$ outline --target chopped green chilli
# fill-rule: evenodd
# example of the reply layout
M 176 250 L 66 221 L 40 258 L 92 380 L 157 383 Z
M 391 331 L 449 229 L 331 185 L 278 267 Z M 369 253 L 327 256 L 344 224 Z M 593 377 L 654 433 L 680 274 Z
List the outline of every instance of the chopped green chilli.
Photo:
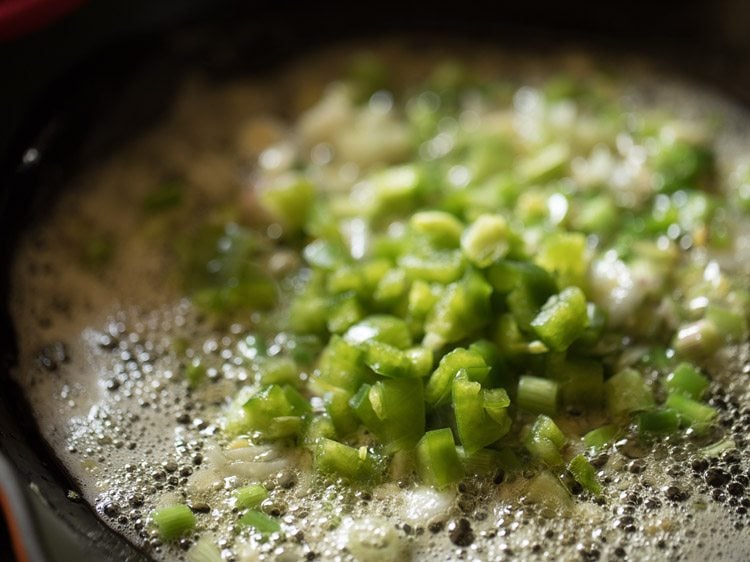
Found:
M 377 463 L 366 447 L 354 448 L 327 438 L 322 437 L 315 440 L 314 462 L 316 467 L 320 472 L 344 477 L 353 481 L 368 481 L 376 476 Z
M 463 475 L 463 471 L 451 430 L 446 428 L 426 432 L 417 445 L 417 454 L 420 477 L 426 482 L 434 485 L 438 488 L 442 488 L 460 479 Z
M 531 322 L 531 326 L 543 342 L 551 349 L 555 351 L 564 351 L 582 334 L 588 323 L 586 307 L 586 298 L 582 290 L 577 287 L 568 287 L 558 295 L 554 295 L 544 304 L 539 313 Z
M 486 390 L 481 388 L 481 383 L 470 381 L 468 374 L 462 369 L 453 381 L 452 392 L 452 398 L 458 434 L 465 451 L 470 454 L 495 442 L 507 433 L 510 428 L 511 420 L 507 413 L 509 402 L 507 395 L 502 389 Z
M 545 415 L 539 415 L 530 429 L 524 443 L 526 448 L 531 455 L 545 464 L 551 466 L 558 466 L 563 464 L 562 449 L 566 441 L 566 437 L 552 419 Z
M 592 430 L 585 434 L 582 439 L 585 446 L 590 449 L 596 452 L 605 447 L 613 441 L 621 430 L 616 425 L 608 424 Z
M 651 389 L 638 371 L 631 369 L 626 369 L 612 376 L 606 383 L 606 400 L 608 412 L 614 419 L 626 417 L 633 413 L 651 408 L 655 404 Z
M 636 418 L 640 433 L 666 433 L 664 434 L 674 433 L 679 428 L 680 422 L 679 416 L 674 410 L 668 409 L 664 409 L 640 413 Z
M 246 486 L 238 489 L 235 491 L 236 505 L 241 508 L 256 508 L 264 500 L 268 497 L 268 492 L 266 488 L 258 483 L 254 485 Z
M 708 379 L 697 370 L 694 366 L 687 363 L 681 363 L 667 376 L 666 383 L 667 388 L 672 392 L 682 393 L 691 398 L 698 400 L 702 398 L 709 385 Z
M 532 413 L 546 414 L 552 416 L 556 414 L 558 409 L 558 384 L 556 381 L 535 376 L 525 375 L 520 378 L 517 391 L 517 405 L 521 408 Z
M 240 517 L 239 522 L 241 525 L 250 527 L 263 534 L 275 533 L 280 531 L 281 527 L 278 521 L 262 512 L 255 510 L 248 510 Z
M 187 505 L 179 504 L 159 508 L 150 515 L 157 528 L 162 539 L 168 541 L 175 540 L 188 533 L 194 529 L 196 525 L 196 520 L 194 515 Z
M 718 412 L 710 406 L 697 401 L 682 394 L 674 393 L 669 395 L 665 402 L 665 406 L 675 411 L 685 423 L 687 425 L 700 429 L 707 427 L 712 421 Z
M 568 465 L 568 470 L 579 484 L 586 490 L 595 495 L 600 495 L 602 491 L 601 485 L 597 479 L 595 469 L 583 455 L 579 454 L 572 458 Z

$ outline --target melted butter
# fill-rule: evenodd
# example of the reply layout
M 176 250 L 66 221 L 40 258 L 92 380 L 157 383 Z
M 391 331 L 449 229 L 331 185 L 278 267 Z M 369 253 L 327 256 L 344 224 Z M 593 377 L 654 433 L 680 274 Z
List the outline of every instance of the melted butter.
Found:
M 19 336 L 18 376 L 41 431 L 80 486 L 83 496 L 112 527 L 159 559 L 180 559 L 194 536 L 176 545 L 162 544 L 147 520 L 155 506 L 186 500 L 196 512 L 200 534 L 212 538 L 227 559 L 333 559 L 411 557 L 418 559 L 533 559 L 744 560 L 750 550 L 746 496 L 736 496 L 706 483 L 706 470 L 719 469 L 735 478 L 750 477 L 750 456 L 746 450 L 711 467 L 693 466 L 694 454 L 683 445 L 667 441 L 649 449 L 627 441 L 599 460 L 606 491 L 602 502 L 576 501 L 569 513 L 551 516 L 520 501 L 528 484 L 522 474 L 462 483 L 457 490 L 436 494 L 406 483 L 404 489 L 391 482 L 368 492 L 312 479 L 307 454 L 226 443 L 217 425 L 225 398 L 252 381 L 240 358 L 248 326 L 239 323 L 222 330 L 208 324 L 179 291 L 168 243 L 172 229 L 184 227 L 184 222 L 164 223 L 142 217 L 141 202 L 148 189 L 179 169 L 191 187 L 185 215 L 236 199 L 247 179 L 243 169 L 278 132 L 276 120 L 267 115 L 278 108 L 277 87 L 288 105 L 297 109 L 307 106 L 344 60 L 326 55 L 291 69 L 266 86 L 238 81 L 217 87 L 196 81 L 188 84 L 171 117 L 143 137 L 84 173 L 62 198 L 49 218 L 27 234 L 14 269 L 13 315 Z M 750 401 L 746 388 L 748 351 L 744 346 L 719 357 L 713 374 L 724 386 L 726 408 L 720 411 L 721 424 L 743 441 L 749 431 Z M 237 515 L 231 490 L 259 479 L 272 491 L 262 508 L 281 519 L 284 535 L 267 540 L 235 531 Z M 106 268 L 95 271 L 78 266 L 81 239 L 102 231 L 115 240 L 116 253 Z M 212 381 L 192 392 L 182 380 L 185 359 L 174 352 L 174 340 L 188 341 L 191 353 L 206 359 Z M 421 73 L 428 64 L 423 54 L 407 53 L 394 68 L 398 74 Z M 674 85 L 650 93 L 662 99 L 687 99 L 694 95 Z M 705 103 L 729 111 L 726 106 L 701 93 L 685 112 Z M 367 545 L 349 543 L 352 533 L 375 537 Z M 727 141 L 722 154 L 732 154 L 738 143 Z M 489 67 L 498 61 L 484 56 L 477 66 Z

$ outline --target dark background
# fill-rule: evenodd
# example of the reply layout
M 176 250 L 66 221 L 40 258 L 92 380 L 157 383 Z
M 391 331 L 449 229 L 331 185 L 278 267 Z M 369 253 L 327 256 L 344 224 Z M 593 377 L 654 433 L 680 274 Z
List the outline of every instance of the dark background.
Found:
M 578 46 L 597 52 L 631 53 L 664 64 L 691 79 L 709 84 L 750 106 L 750 3 L 743 0 L 655 0 L 543 1 L 537 0 L 456 2 L 442 6 L 433 1 L 315 2 L 226 0 L 90 0 L 83 7 L 42 30 L 0 46 L 0 324 L 0 460 L 8 459 L 8 474 L 0 462 L 0 490 L 15 493 L 16 518 L 30 548 L 41 542 L 46 554 L 29 553 L 29 562 L 87 560 L 141 560 L 141 555 L 102 524 L 87 506 L 66 500 L 66 490 L 74 487 L 41 441 L 8 374 L 14 358 L 14 334 L 6 313 L 7 268 L 18 232 L 34 214 L 42 213 L 68 175 L 95 150 L 106 150 L 159 115 L 182 71 L 198 65 L 218 74 L 246 69 L 259 70 L 330 41 L 415 32 L 495 41 L 508 47 L 529 46 L 542 51 Z M 11 559 L 8 538 L 0 530 L 0 560 Z M 24 163 L 21 157 L 30 146 L 40 151 L 38 160 Z M 39 493 L 27 493 L 30 480 L 38 486 Z
M 743 0 L 565 0 L 561 1 L 525 0 L 466 1 L 447 3 L 391 0 L 342 2 L 277 0 L 263 2 L 244 0 L 89 0 L 84 6 L 41 32 L 0 46 L 0 69 L 3 77 L 0 88 L 0 155 L 6 154 L 6 146 L 26 112 L 46 86 L 97 51 L 127 39 L 132 50 L 187 25 L 223 21 L 239 34 L 248 33 L 244 42 L 265 50 L 264 56 L 278 56 L 281 51 L 320 41 L 388 32 L 423 31 L 479 37 L 507 43 L 548 42 L 551 48 L 564 43 L 591 44 L 601 48 L 667 55 L 675 60 L 675 65 L 694 75 L 720 81 L 731 94 L 749 100 L 750 3 Z

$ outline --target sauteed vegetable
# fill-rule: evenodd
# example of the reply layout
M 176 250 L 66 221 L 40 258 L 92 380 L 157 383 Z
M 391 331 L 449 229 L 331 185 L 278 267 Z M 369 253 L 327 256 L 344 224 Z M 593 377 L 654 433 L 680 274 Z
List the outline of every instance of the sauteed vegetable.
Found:
M 230 86 L 212 97 L 194 86 L 170 123 L 107 164 L 134 181 L 126 212 L 109 226 L 84 207 L 33 234 L 42 250 L 78 256 L 72 277 L 98 286 L 87 304 L 74 301 L 77 340 L 50 344 L 64 322 L 46 317 L 22 347 L 21 379 L 34 380 L 44 368 L 64 373 L 87 364 L 102 384 L 102 397 L 62 377 L 64 428 L 46 429 L 51 440 L 63 438 L 76 474 L 96 478 L 83 492 L 117 527 L 158 556 L 187 556 L 189 560 L 335 558 L 346 559 L 556 557 L 659 559 L 690 553 L 711 514 L 732 512 L 733 544 L 746 524 L 748 471 L 746 447 L 750 246 L 750 160 L 728 121 L 733 111 L 706 96 L 707 110 L 686 102 L 679 87 L 654 88 L 649 79 L 627 80 L 579 61 L 549 63 L 543 73 L 480 60 L 434 59 L 414 69 L 386 50 L 384 55 L 350 55 L 312 101 L 287 78 L 283 107 L 299 104 L 304 110 L 284 120 L 252 110 L 253 86 Z M 19 324 L 61 296 L 59 287 L 43 296 L 29 280 L 37 256 L 30 252 L 18 261 L 16 315 Z M 158 141 L 184 136 L 156 173 L 143 164 L 158 153 Z M 95 189 L 111 171 L 91 177 L 85 196 L 111 201 L 118 189 Z M 219 115 L 186 127 L 194 107 L 213 107 Z M 61 203 L 61 210 L 82 201 L 80 192 Z M 136 290 L 127 279 L 149 280 Z

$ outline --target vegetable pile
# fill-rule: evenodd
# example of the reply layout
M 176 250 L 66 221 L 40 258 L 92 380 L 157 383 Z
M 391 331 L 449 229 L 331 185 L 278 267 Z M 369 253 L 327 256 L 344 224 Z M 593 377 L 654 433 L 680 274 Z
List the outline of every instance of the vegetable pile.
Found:
M 265 214 L 258 225 L 237 217 L 190 258 L 190 287 L 195 302 L 220 322 L 252 311 L 256 329 L 245 341 L 247 364 L 253 384 L 241 390 L 227 408 L 223 429 L 227 440 L 242 437 L 257 443 L 274 442 L 308 452 L 320 477 L 367 485 L 389 480 L 418 480 L 442 489 L 470 476 L 520 470 L 535 474 L 528 495 L 567 504 L 571 484 L 596 497 L 604 492 L 590 458 L 622 437 L 636 435 L 644 442 L 678 434 L 705 447 L 731 447 L 712 423 L 717 413 L 706 401 L 710 383 L 703 366 L 718 350 L 747 338 L 748 288 L 742 272 L 721 259 L 733 250 L 732 216 L 747 209 L 747 172 L 722 180 L 713 146 L 713 124 L 688 121 L 654 110 L 632 111 L 622 85 L 607 77 L 561 77 L 521 88 L 509 81 L 478 79 L 458 64 L 441 65 L 417 87 L 396 88 L 377 60 L 363 59 L 345 81 L 331 85 L 320 102 L 302 116 L 278 143 L 261 154 L 250 201 Z M 198 359 L 185 371 L 192 387 L 208 383 Z M 269 532 L 275 526 L 252 510 L 242 519 Z M 270 268 L 291 252 L 292 267 Z M 181 514 L 165 517 L 168 532 Z

